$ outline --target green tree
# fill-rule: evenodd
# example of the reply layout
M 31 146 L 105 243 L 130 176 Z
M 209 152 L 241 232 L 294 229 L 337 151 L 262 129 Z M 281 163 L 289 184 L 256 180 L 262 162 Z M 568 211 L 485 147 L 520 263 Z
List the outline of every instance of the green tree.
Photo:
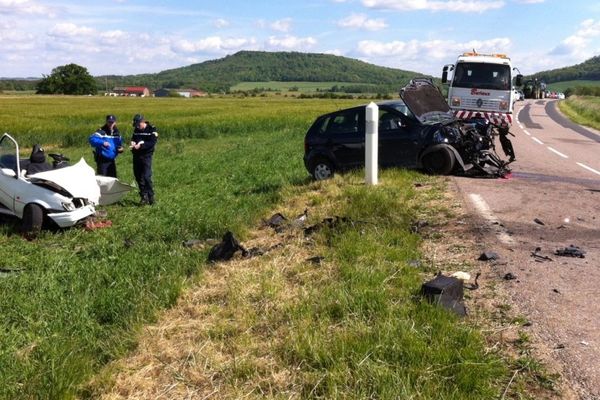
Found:
M 36 89 L 38 94 L 60 94 L 79 95 L 96 94 L 97 90 L 96 83 L 94 79 L 88 72 L 86 68 L 75 64 L 69 64 L 54 68 L 50 76 L 46 76 L 37 84 Z

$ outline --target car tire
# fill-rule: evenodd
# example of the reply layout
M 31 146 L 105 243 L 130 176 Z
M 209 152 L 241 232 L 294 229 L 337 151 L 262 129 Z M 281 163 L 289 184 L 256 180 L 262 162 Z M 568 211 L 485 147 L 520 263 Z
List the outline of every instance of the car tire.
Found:
M 321 158 L 314 161 L 311 165 L 310 172 L 314 179 L 318 181 L 332 178 L 334 175 L 334 168 L 332 163 L 327 159 Z
M 433 174 L 446 175 L 450 174 L 454 169 L 455 164 L 456 160 L 454 155 L 451 150 L 445 147 L 441 147 L 441 148 L 435 151 L 425 154 L 422 159 L 422 165 L 426 171 Z
M 38 204 L 27 204 L 24 210 L 22 224 L 22 230 L 24 234 L 29 236 L 34 237 L 40 232 L 43 224 L 44 214 L 43 210 Z

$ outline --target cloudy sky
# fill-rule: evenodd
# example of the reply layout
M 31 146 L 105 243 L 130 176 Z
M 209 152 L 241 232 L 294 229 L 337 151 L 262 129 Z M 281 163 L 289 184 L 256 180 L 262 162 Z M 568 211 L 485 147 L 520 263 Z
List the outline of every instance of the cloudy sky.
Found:
M 507 53 L 524 74 L 576 64 L 600 53 L 600 1 L 580 0 L 292 0 L 278 1 L 256 0 L 188 1 L 128 0 L 0 0 L 0 77 L 39 77 L 50 72 L 56 66 L 75 63 L 86 67 L 92 75 L 150 73 L 218 58 L 243 50 L 294 51 L 328 53 L 360 59 L 374 64 L 439 75 L 444 64 L 453 62 L 458 54 L 467 51 Z

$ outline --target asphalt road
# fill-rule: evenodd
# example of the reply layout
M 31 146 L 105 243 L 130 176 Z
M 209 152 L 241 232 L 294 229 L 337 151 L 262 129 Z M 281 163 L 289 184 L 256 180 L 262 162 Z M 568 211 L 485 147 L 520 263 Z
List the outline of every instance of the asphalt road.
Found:
M 499 281 L 508 290 L 515 310 L 532 322 L 529 331 L 545 353 L 546 358 L 561 369 L 564 377 L 580 399 L 600 399 L 600 287 L 600 133 L 575 125 L 559 113 L 556 100 L 527 100 L 518 103 L 516 111 L 517 118 L 511 129 L 517 161 L 512 164 L 513 175 L 507 179 L 491 179 L 453 178 L 467 208 L 476 215 L 480 226 L 476 231 L 477 239 L 481 247 L 498 252 L 503 260 L 495 267 Z M 585 252 L 585 258 L 558 256 L 555 251 L 571 245 L 577 246 Z M 517 276 L 517 280 L 505 281 L 501 278 L 509 271 Z

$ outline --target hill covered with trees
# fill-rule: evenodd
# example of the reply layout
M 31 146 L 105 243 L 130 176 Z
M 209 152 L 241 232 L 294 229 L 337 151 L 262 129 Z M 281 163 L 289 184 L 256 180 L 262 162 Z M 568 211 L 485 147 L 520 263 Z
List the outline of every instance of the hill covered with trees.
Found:
M 531 78 L 537 78 L 549 83 L 578 80 L 594 80 L 592 81 L 600 80 L 600 56 L 596 56 L 582 63 L 575 65 L 563 68 L 539 72 L 531 76 Z
M 167 70 L 155 74 L 97 77 L 98 86 L 103 88 L 107 82 L 109 87 L 127 85 L 145 85 L 153 88 L 168 87 L 195 87 L 212 92 L 229 90 L 231 86 L 241 82 L 264 82 L 271 81 L 292 82 L 296 81 L 307 82 L 340 82 L 390 86 L 397 87 L 406 83 L 415 76 L 425 76 L 420 73 L 378 66 L 350 58 L 326 54 L 287 52 L 241 51 L 223 58 L 179 68 Z

